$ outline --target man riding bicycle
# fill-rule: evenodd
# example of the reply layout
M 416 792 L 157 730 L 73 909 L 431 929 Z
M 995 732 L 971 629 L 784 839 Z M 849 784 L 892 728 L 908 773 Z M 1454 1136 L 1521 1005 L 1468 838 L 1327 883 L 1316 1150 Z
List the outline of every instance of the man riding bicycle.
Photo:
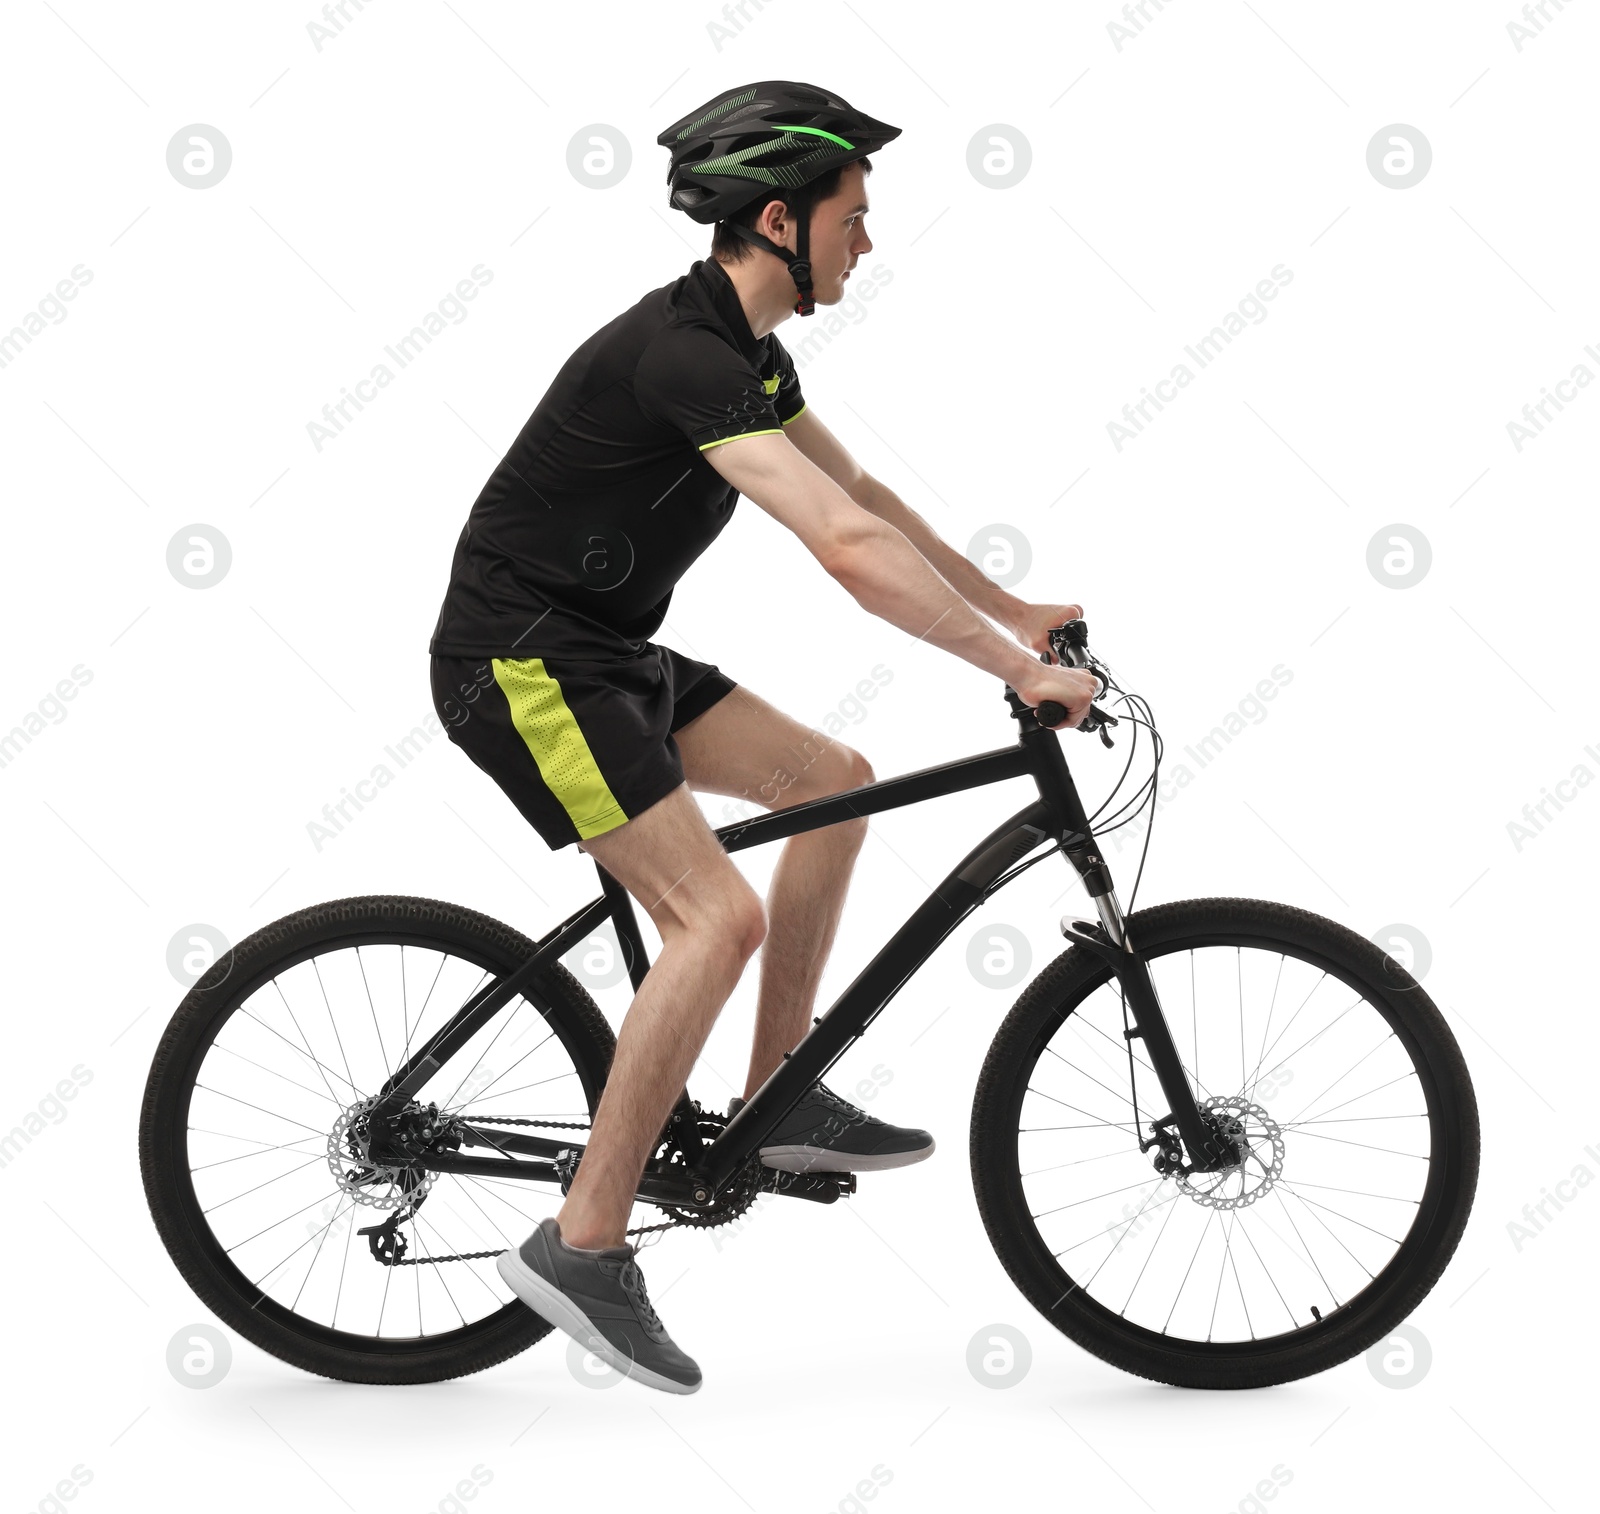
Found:
M 715 228 L 711 254 L 597 331 L 569 357 L 474 504 L 460 537 L 430 652 L 434 704 L 452 740 L 489 773 L 552 849 L 576 843 L 648 910 L 663 946 L 625 1016 L 586 1150 L 560 1210 L 497 1262 L 502 1277 L 529 1306 L 627 1375 L 669 1392 L 695 1392 L 702 1376 L 652 1310 L 625 1230 L 638 1181 L 717 1016 L 758 946 L 762 954 L 755 1036 L 743 1098 L 750 1098 L 804 1035 L 867 822 L 864 818 L 788 838 L 764 905 L 723 849 L 690 791 L 748 797 L 816 741 L 825 745 L 783 791 L 789 805 L 875 781 L 865 757 L 794 720 L 715 667 L 654 643 L 677 581 L 727 524 L 742 493 L 788 528 L 865 610 L 1007 682 L 1030 707 L 1054 699 L 1078 725 L 1099 687 L 1093 674 L 1042 662 L 1050 628 L 1084 613 L 1078 604 L 1026 604 L 993 583 L 856 462 L 807 405 L 776 326 L 841 300 L 852 268 L 873 246 L 864 228 L 869 155 L 901 133 L 824 90 L 798 83 L 763 82 L 723 93 L 668 128 L 670 205 Z M 760 1152 L 765 1164 L 794 1171 L 876 1171 L 925 1159 L 933 1137 L 870 1117 L 818 1084 L 780 1123 Z

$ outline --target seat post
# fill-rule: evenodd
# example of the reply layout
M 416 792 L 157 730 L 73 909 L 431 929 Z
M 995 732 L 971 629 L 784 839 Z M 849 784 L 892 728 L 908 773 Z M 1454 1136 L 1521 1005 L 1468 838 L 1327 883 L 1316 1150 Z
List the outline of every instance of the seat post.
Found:
M 603 867 L 599 860 L 594 861 L 602 890 L 611 907 L 611 918 L 634 992 L 638 992 L 651 965 L 635 914 L 632 899 L 625 887 Z

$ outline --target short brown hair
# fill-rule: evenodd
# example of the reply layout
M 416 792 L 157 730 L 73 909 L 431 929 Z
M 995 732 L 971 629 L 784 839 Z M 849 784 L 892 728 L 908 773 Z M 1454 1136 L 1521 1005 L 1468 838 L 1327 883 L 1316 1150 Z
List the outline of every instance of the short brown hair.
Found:
M 767 204 L 777 200 L 787 204 L 786 191 L 780 188 L 765 193 L 729 217 L 714 224 L 711 257 L 721 262 L 742 262 L 757 250 L 752 244 L 728 229 L 730 221 L 751 228 Z M 810 191 L 812 207 L 837 193 L 844 169 L 847 165 L 842 164 L 810 181 L 806 187 Z M 857 160 L 867 174 L 873 170 L 870 155 Z

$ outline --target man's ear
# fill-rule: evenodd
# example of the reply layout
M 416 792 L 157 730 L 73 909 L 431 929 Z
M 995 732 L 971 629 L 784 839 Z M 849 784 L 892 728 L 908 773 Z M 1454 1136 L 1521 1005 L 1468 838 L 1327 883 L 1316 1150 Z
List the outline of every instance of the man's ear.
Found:
M 756 229 L 778 245 L 787 245 L 788 234 L 792 228 L 793 220 L 785 203 L 779 200 L 772 200 L 764 207 L 758 220 Z

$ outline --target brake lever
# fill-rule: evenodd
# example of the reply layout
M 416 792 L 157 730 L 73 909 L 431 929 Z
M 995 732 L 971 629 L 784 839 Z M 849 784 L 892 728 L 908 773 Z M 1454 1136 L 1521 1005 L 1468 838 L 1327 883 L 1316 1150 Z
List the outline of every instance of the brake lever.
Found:
M 1090 709 L 1076 729 L 1087 734 L 1099 733 L 1102 744 L 1108 749 L 1113 749 L 1114 745 L 1107 727 L 1119 725 L 1119 719 L 1091 701 Z M 1103 669 L 1086 653 L 1084 664 L 1054 662 L 1048 653 L 1039 653 L 1039 660 L 1047 665 L 1073 666 L 1079 670 L 1092 672 L 1100 685 L 1099 697 L 1103 697 L 1109 688 L 1109 681 Z
M 1079 729 L 1099 734 L 1102 745 L 1111 750 L 1114 745 L 1107 727 L 1118 724 L 1118 718 L 1096 705 L 1091 704 L 1089 713 L 1080 724 Z

